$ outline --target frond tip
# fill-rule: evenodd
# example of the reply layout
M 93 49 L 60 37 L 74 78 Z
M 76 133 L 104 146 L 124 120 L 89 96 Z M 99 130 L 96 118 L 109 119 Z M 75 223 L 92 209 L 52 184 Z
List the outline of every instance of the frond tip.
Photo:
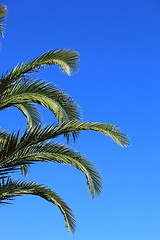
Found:
M 75 51 L 71 50 L 62 49 L 60 50 L 52 50 L 45 53 L 38 57 L 32 61 L 23 63 L 17 66 L 9 72 L 10 73 L 1 80 L 5 81 L 5 84 L 9 83 L 13 83 L 16 80 L 20 78 L 25 76 L 25 74 L 33 73 L 37 73 L 38 72 L 40 68 L 44 68 L 46 66 L 52 66 L 56 65 L 60 67 L 66 74 L 70 75 L 76 72 L 77 72 L 79 65 L 79 53 Z
M 43 65 L 58 65 L 66 74 L 70 75 L 78 70 L 79 54 L 79 53 L 72 50 L 60 49 L 62 50 L 54 50 L 50 51 L 35 59 L 32 63 L 33 65 L 35 64 L 40 66 L 43 67 Z

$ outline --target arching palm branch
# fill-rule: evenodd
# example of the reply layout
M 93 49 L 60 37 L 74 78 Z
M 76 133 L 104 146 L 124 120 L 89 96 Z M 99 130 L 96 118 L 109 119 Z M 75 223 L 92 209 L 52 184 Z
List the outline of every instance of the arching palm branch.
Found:
M 63 215 L 64 216 L 67 228 L 72 232 L 74 232 L 75 226 L 75 220 L 72 211 L 60 197 L 54 192 L 50 189 L 45 187 L 45 186 L 37 184 L 33 182 L 21 181 L 17 181 L 13 179 L 8 178 L 7 180 L 2 179 L 1 181 L 0 179 L 0 204 L 8 204 L 10 200 L 14 199 L 16 196 L 29 195 L 27 194 L 39 196 L 44 199 L 54 204 L 59 208 Z

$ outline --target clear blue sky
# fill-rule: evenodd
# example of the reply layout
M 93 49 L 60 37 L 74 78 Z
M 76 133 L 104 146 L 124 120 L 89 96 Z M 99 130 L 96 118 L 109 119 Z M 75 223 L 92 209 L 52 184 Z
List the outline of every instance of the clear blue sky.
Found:
M 0 208 L 1 215 L 0 222 L 1 239 L 10 240 L 54 240 L 91 240 L 103 239 L 108 240 L 160 240 L 160 144 L 159 140 L 160 128 L 160 0 L 91 0 L 72 1 L 35 0 L 21 1 L 4 0 L 2 3 L 8 6 L 8 13 L 5 39 L 1 39 L 0 60 L 1 71 L 5 72 L 13 67 L 19 62 L 35 58 L 46 51 L 56 48 L 64 48 L 78 50 L 81 56 L 80 71 L 75 75 L 69 78 L 56 67 L 47 68 L 42 71 L 42 77 L 48 81 L 55 83 L 75 98 L 83 110 L 83 120 L 107 122 L 120 126 L 121 130 L 131 137 L 131 148 L 122 149 L 108 138 L 100 134 L 91 132 L 81 134 L 74 147 L 95 163 L 103 177 L 103 191 L 99 199 L 92 200 L 87 189 L 84 177 L 81 173 L 73 168 L 56 164 L 40 164 L 32 167 L 27 179 L 44 184 L 54 189 L 72 208 L 76 216 L 77 228 L 74 236 L 68 233 L 64 226 L 63 217 L 56 207 L 42 199 L 31 196 L 19 197 L 15 200 L 14 204 Z M 0 113 L 1 122 L 0 127 L 9 130 L 25 129 L 25 120 L 18 111 L 11 109 Z M 46 111 L 42 110 L 44 124 L 54 122 L 53 115 Z

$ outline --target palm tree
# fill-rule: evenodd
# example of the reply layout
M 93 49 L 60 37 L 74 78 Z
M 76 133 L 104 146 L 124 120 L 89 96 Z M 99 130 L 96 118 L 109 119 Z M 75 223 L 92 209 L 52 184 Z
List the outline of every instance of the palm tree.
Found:
M 26 176 L 28 172 L 30 165 L 39 162 L 56 162 L 71 165 L 84 173 L 91 196 L 93 197 L 101 192 L 101 178 L 99 173 L 96 169 L 94 165 L 78 152 L 66 145 L 55 142 L 54 139 L 59 136 L 65 136 L 69 142 L 70 138 L 75 139 L 81 131 L 90 130 L 100 132 L 108 136 L 118 144 L 123 147 L 129 145 L 128 137 L 120 131 L 117 127 L 107 123 L 102 123 L 82 122 L 80 116 L 80 110 L 74 99 L 60 89 L 56 86 L 37 79 L 35 75 L 42 68 L 49 65 L 58 65 L 63 71 L 69 75 L 76 72 L 78 68 L 79 58 L 79 54 L 72 50 L 60 49 L 62 50 L 53 50 L 48 52 L 29 62 L 18 65 L 8 73 L 4 74 L 0 80 L 0 110 L 8 108 L 12 106 L 17 108 L 23 113 L 27 120 L 27 127 L 25 133 L 9 133 L 3 130 L 0 131 L 0 204 L 8 204 L 14 197 L 28 194 L 37 195 L 58 206 L 64 217 L 67 228 L 73 233 L 75 229 L 75 219 L 71 209 L 68 206 L 54 191 L 42 185 L 36 183 L 23 180 L 16 180 L 12 178 L 12 174 L 17 171 L 20 171 L 22 175 Z M 38 109 L 36 104 L 39 104 L 51 110 L 55 116 L 57 120 L 54 124 L 47 126 L 42 126 Z M 4 6 L 0 6 L 0 33 L 3 34 L 3 26 L 6 9 Z

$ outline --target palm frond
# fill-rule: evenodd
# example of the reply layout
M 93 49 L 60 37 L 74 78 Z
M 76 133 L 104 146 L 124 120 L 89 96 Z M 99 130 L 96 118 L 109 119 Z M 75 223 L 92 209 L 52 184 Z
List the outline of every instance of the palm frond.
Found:
M 27 175 L 29 165 L 39 161 L 44 162 L 49 161 L 53 162 L 57 162 L 67 164 L 75 167 L 84 173 L 86 177 L 88 186 L 92 197 L 99 194 L 101 190 L 101 178 L 94 165 L 86 159 L 79 153 L 72 149 L 62 144 L 55 143 L 51 142 L 46 142 L 33 145 L 24 147 L 24 146 L 20 148 L 21 143 L 21 139 L 18 139 L 18 134 L 14 134 L 12 133 L 6 137 L 0 150 L 0 167 L 4 169 L 13 168 L 16 172 L 19 168 L 24 175 Z
M 0 5 L 0 33 L 3 37 L 4 33 L 4 25 L 6 14 L 7 9 L 6 6 L 2 5 Z
M 12 106 L 18 107 L 27 117 L 30 124 L 39 122 L 38 111 L 33 105 L 32 103 L 37 103 L 42 105 L 51 110 L 60 122 L 67 122 L 72 120 L 76 121 L 80 120 L 80 109 L 74 100 L 74 99 L 69 96 L 55 85 L 32 79 L 26 79 L 26 78 L 22 81 L 18 81 L 13 85 L 5 91 L 1 92 L 0 101 L 0 108 L 1 110 L 6 108 Z
M 11 151 L 5 153 L 5 157 L 4 160 L 1 156 L 1 166 L 5 167 L 5 168 L 9 167 L 20 168 L 23 174 L 26 175 L 28 171 L 29 165 L 40 161 L 41 162 L 48 162 L 48 161 L 61 163 L 73 166 L 75 167 L 82 172 L 86 176 L 88 187 L 92 197 L 96 196 L 95 195 L 95 194 L 99 195 L 101 191 L 102 186 L 101 185 L 101 179 L 100 175 L 93 164 L 76 151 L 62 144 L 50 142 L 50 143 L 46 142 L 48 143 L 41 143 L 31 146 L 27 147 L 22 150 L 17 151 L 18 145 L 19 144 L 15 145 L 15 146 L 14 150 L 12 146 L 12 153 L 11 155 Z M 4 147 L 5 149 L 9 149 L 8 144 L 11 146 L 7 141 Z
M 19 144 L 23 146 L 35 144 L 50 139 L 57 137 L 61 135 L 72 133 L 75 133 L 86 130 L 91 130 L 102 133 L 110 137 L 116 143 L 122 147 L 128 146 L 129 144 L 129 139 L 127 135 L 122 133 L 117 126 L 112 125 L 107 123 L 89 122 L 72 122 L 71 120 L 71 122 L 54 125 L 50 125 L 46 127 L 37 126 L 35 129 L 31 129 L 26 131 L 23 135 Z
M 118 127 L 108 123 L 89 122 L 68 122 L 68 123 L 59 125 L 59 127 L 57 124 L 57 129 L 55 128 L 54 127 L 56 136 L 57 138 L 57 134 L 60 135 L 61 135 L 68 132 L 68 133 L 84 131 L 85 130 L 90 130 L 102 133 L 110 137 L 116 143 L 122 147 L 128 146 L 129 144 L 129 140 L 127 135 L 122 133 Z
M 12 84 L 17 80 L 23 77 L 27 74 L 30 73 L 34 73 L 38 72 L 40 68 L 47 66 L 54 65 L 58 65 L 66 74 L 70 75 L 78 70 L 79 62 L 79 53 L 75 51 L 71 50 L 62 49 L 60 50 L 52 50 L 48 52 L 45 53 L 32 61 L 24 63 L 18 65 L 7 74 L 3 76 L 2 77 L 0 83 L 0 91 L 4 90 L 5 89 Z
M 54 204 L 59 208 L 63 215 L 65 220 L 66 226 L 71 232 L 74 232 L 75 228 L 75 220 L 72 211 L 60 197 L 54 192 L 50 189 L 38 184 L 33 182 L 23 181 L 17 181 L 10 178 L 9 178 L 5 181 L 3 178 L 0 182 L 0 204 L 6 204 L 11 200 L 17 196 L 26 195 L 30 194 L 33 195 L 39 196 L 44 199 Z

